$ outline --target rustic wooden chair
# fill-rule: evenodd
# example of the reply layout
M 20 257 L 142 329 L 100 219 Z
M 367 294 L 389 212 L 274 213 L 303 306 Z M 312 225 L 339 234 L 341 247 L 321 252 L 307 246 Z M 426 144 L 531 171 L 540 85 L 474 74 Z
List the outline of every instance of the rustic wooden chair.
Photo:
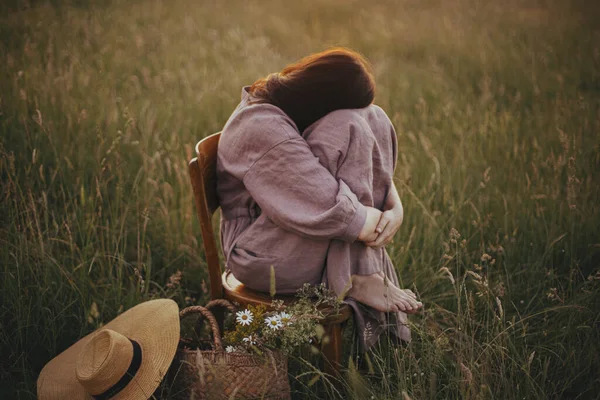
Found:
M 221 132 L 209 136 L 198 142 L 195 149 L 197 156 L 190 161 L 189 170 L 201 231 L 206 260 L 208 267 L 211 299 L 218 299 L 224 298 L 242 305 L 264 305 L 269 307 L 273 299 L 269 294 L 256 291 L 246 287 L 229 272 L 222 272 L 212 222 L 212 216 L 219 207 L 216 184 L 217 180 L 216 173 L 217 151 Z M 321 323 L 325 329 L 325 334 L 330 340 L 323 340 L 322 351 L 324 358 L 324 372 L 339 378 L 341 359 L 342 331 L 342 325 L 351 315 L 351 308 L 343 303 L 338 314 L 329 313 Z M 294 296 L 277 295 L 274 297 L 288 303 L 294 301 Z

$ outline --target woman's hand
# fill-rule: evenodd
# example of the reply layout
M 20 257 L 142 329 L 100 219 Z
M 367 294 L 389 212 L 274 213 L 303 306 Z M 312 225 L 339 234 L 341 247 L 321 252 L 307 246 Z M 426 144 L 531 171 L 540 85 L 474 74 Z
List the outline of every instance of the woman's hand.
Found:
M 403 222 L 404 213 L 403 208 L 401 203 L 397 203 L 395 207 L 382 213 L 379 221 L 375 230 L 378 235 L 375 239 L 366 242 L 365 244 L 370 247 L 381 247 L 390 243 Z
M 379 234 L 376 230 L 381 220 L 383 213 L 379 210 L 375 208 L 370 207 L 366 207 L 367 211 L 367 217 L 364 225 L 357 239 L 366 243 L 371 242 L 376 242 Z

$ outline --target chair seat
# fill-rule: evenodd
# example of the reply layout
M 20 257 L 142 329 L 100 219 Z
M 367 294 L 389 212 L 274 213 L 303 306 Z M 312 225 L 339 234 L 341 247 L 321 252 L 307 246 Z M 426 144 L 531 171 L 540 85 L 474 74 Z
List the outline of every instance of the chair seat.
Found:
M 255 304 L 261 304 L 270 307 L 273 299 L 278 300 L 283 300 L 286 305 L 295 301 L 295 295 L 277 295 L 273 298 L 267 293 L 257 291 L 249 288 L 239 281 L 235 277 L 229 270 L 222 274 L 222 282 L 225 298 L 230 301 L 236 302 L 242 305 Z M 326 316 L 323 322 L 328 324 L 335 323 L 340 323 L 348 319 L 352 313 L 352 309 L 346 304 L 342 304 L 339 309 L 339 314 L 331 314 L 331 307 L 326 306 L 319 308 Z

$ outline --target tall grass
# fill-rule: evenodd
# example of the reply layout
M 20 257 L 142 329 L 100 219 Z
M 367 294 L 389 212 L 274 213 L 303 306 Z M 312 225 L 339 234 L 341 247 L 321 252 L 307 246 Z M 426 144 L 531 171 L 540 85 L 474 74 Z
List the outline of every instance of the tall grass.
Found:
M 239 99 L 240 87 L 309 53 L 334 45 L 347 45 L 364 53 L 374 64 L 378 86 L 376 102 L 388 112 L 398 130 L 399 158 L 396 179 L 406 210 L 406 220 L 389 250 L 404 286 L 416 289 L 426 308 L 411 319 L 414 342 L 403 348 L 386 343 L 364 356 L 349 348 L 343 398 L 592 398 L 600 396 L 600 229 L 600 178 L 600 36 L 598 7 L 584 2 L 510 0 L 499 3 L 473 0 L 443 1 L 204 1 L 15 2 L 0 7 L 0 349 L 0 398 L 34 398 L 36 375 L 46 362 L 77 339 L 140 301 L 155 297 L 173 297 L 182 305 L 206 300 L 206 272 L 186 166 L 196 140 L 221 129 Z M 318 370 L 299 359 L 291 368 L 293 389 L 299 397 L 318 398 L 324 391 Z M 169 278 L 181 270 L 181 280 Z

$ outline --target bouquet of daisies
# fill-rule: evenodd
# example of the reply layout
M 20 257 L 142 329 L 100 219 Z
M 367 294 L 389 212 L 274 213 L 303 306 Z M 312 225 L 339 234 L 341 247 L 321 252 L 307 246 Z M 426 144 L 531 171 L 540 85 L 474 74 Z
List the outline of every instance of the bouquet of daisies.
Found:
M 323 328 L 318 322 L 323 319 L 323 313 L 318 309 L 323 304 L 335 308 L 339 307 L 339 300 L 324 285 L 312 286 L 307 284 L 297 293 L 297 300 L 290 304 L 285 304 L 279 300 L 274 300 L 268 310 L 264 305 L 249 305 L 235 314 L 234 326 L 225 332 L 223 339 L 225 343 L 227 352 L 260 352 L 262 348 L 278 350 L 288 354 L 300 347 L 309 345 L 320 340 L 323 334 Z

